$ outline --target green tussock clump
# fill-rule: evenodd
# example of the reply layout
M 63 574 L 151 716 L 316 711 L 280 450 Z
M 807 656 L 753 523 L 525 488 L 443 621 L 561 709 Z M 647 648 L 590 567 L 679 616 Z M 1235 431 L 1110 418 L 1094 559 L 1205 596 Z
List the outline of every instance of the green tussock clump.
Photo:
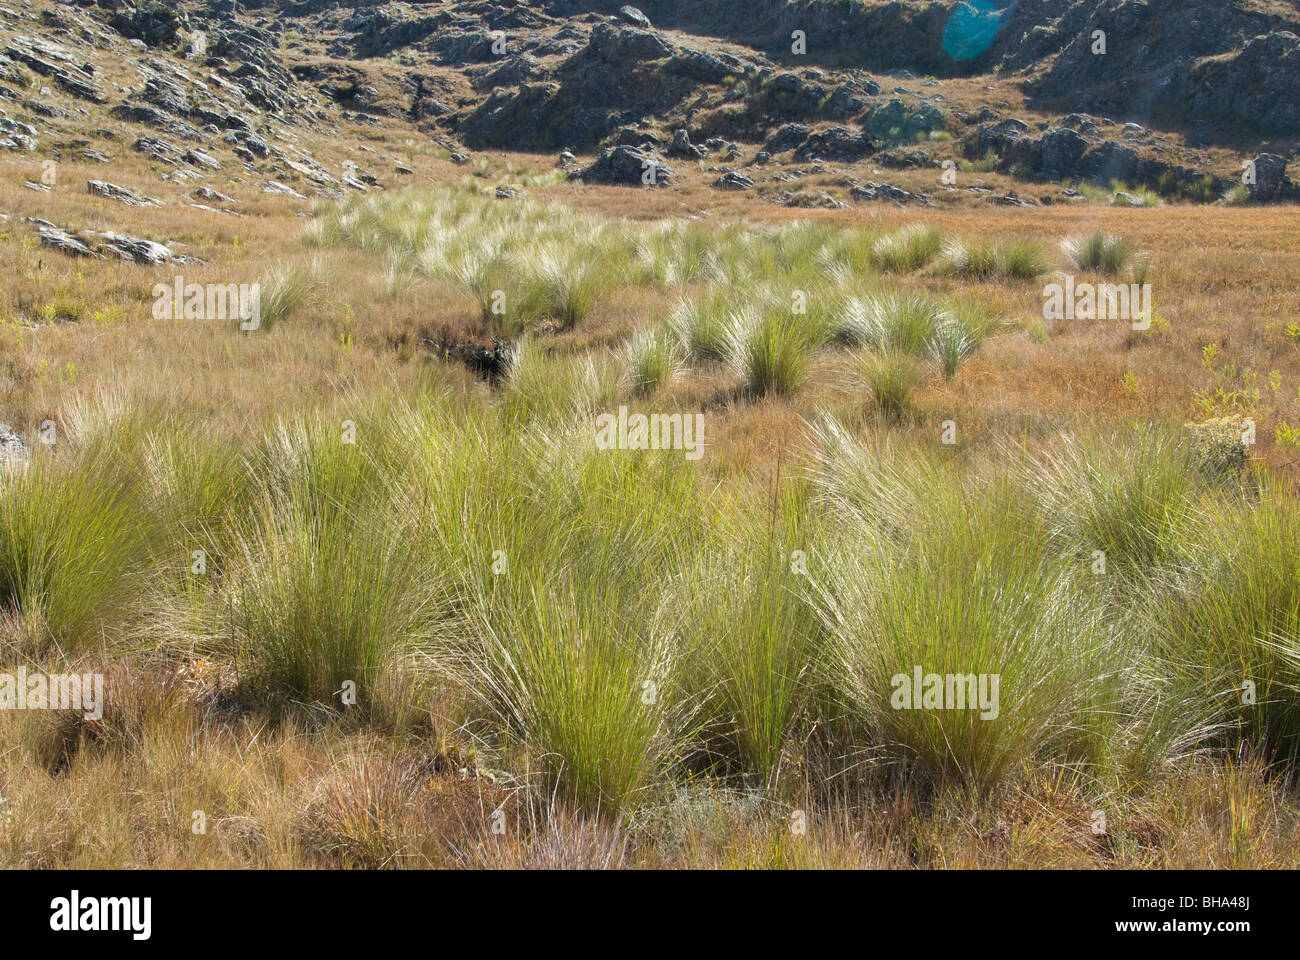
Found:
M 1026 239 L 1013 239 L 993 242 L 981 241 L 972 242 L 950 241 L 944 245 L 942 253 L 942 267 L 945 272 L 965 278 L 987 280 L 991 279 L 1032 280 L 1051 271 L 1053 264 L 1045 249 L 1035 241 Z
M 682 367 L 681 355 L 677 340 L 670 330 L 662 327 L 637 334 L 627 346 L 625 352 L 625 361 L 628 379 L 634 393 L 642 395 L 652 393 L 672 383 L 680 374 Z
M 940 229 L 922 224 L 916 224 L 878 239 L 871 248 L 870 261 L 881 272 L 900 273 L 914 272 L 930 264 L 940 254 L 945 237 Z
M 143 460 L 135 427 L 126 422 L 118 439 L 105 435 L 67 440 L 57 454 L 36 443 L 28 461 L 0 466 L 0 606 L 12 620 L 19 648 L 35 655 L 56 647 L 69 656 L 130 637 L 146 612 L 153 575 L 151 560 L 163 548 L 159 523 L 161 504 L 143 481 Z
M 588 417 L 598 409 L 609 405 L 618 393 L 621 366 L 607 355 L 555 353 L 534 339 L 525 338 L 511 346 L 508 367 L 500 398 L 502 411 L 508 420 L 519 423 L 532 421 L 559 422 Z
M 1188 572 L 1167 574 L 1157 617 L 1156 641 L 1186 694 L 1213 709 L 1218 740 L 1234 750 L 1244 743 L 1274 759 L 1293 763 L 1300 754 L 1300 568 L 1294 545 L 1300 533 L 1300 511 L 1294 495 L 1275 485 L 1265 488 L 1258 503 L 1244 507 L 1231 500 L 1216 500 L 1199 515 L 1193 550 L 1195 559 Z
M 305 305 L 318 284 L 313 270 L 283 267 L 276 269 L 259 281 L 260 291 L 258 302 L 258 329 L 269 332 L 288 319 Z
M 1126 238 L 1109 235 L 1100 230 L 1095 232 L 1066 239 L 1061 244 L 1062 249 L 1069 261 L 1079 270 L 1114 276 L 1126 269 L 1135 266 L 1139 258 L 1139 252 L 1135 244 Z
M 794 393 L 808 376 L 818 339 L 801 317 L 783 312 L 779 309 L 749 306 L 732 317 L 728 332 L 728 356 L 733 369 L 743 380 L 748 390 L 755 395 L 777 394 L 786 395 Z
M 386 417 L 373 413 L 348 426 L 322 420 L 281 425 L 251 461 L 249 482 L 256 494 L 232 525 L 233 548 L 229 573 L 235 650 L 228 650 L 248 683 L 273 695 L 283 695 L 336 708 L 355 705 L 365 712 L 385 706 L 386 685 L 403 660 L 416 652 L 428 632 L 435 579 L 421 566 L 416 546 L 394 518 L 385 478 L 402 469 L 401 446 L 386 434 Z M 342 697 L 349 690 L 356 694 L 352 705 Z
M 644 792 L 660 784 L 682 756 L 695 708 L 681 687 L 682 606 L 667 601 L 671 594 L 644 588 L 682 566 L 693 539 L 691 535 L 667 536 L 660 517 L 700 515 L 694 471 L 678 452 L 642 456 L 596 450 L 589 429 L 577 426 L 550 442 L 516 446 L 485 480 L 502 491 L 520 482 L 518 509 L 480 511 L 481 537 L 462 539 L 463 521 L 443 526 L 439 535 L 466 575 L 458 591 L 458 627 L 443 632 L 435 648 L 435 663 L 468 691 L 480 709 L 528 747 L 534 769 L 552 789 L 587 810 L 618 816 Z M 454 489 L 439 491 L 433 503 L 462 503 Z M 502 563 L 491 566 L 489 547 Z
M 1045 513 L 1056 518 L 1056 535 L 1067 552 L 1091 560 L 1094 551 L 1102 551 L 1107 568 L 1120 575 L 1151 576 L 1158 566 L 1178 562 L 1184 553 L 1186 527 L 1193 513 L 1195 470 L 1186 449 L 1177 437 L 1152 429 L 1135 431 L 1120 438 L 1064 438 L 1033 460 L 1026 470 L 1027 487 L 1036 493 Z
M 868 350 L 859 354 L 855 359 L 854 369 L 859 380 L 868 392 L 875 409 L 889 418 L 897 420 L 906 416 L 912 409 L 914 392 L 924 379 L 924 371 L 920 363 L 913 357 L 901 352 L 888 352 L 880 354 Z
M 998 320 L 978 305 L 964 301 L 946 303 L 922 294 L 895 291 L 844 299 L 830 322 L 830 340 L 848 345 L 870 347 L 877 355 L 904 354 L 920 359 L 934 359 L 945 378 L 951 378 L 962 362 L 979 349 L 983 342 L 998 326 Z
M 727 333 L 737 308 L 735 291 L 713 290 L 707 293 L 682 301 L 669 312 L 667 323 L 676 336 L 683 352 L 689 361 L 693 363 L 722 360 L 727 356 L 728 344 Z
M 808 575 L 820 542 L 818 524 L 807 522 L 806 492 L 791 486 L 767 504 L 728 507 L 727 521 L 698 556 L 689 594 L 691 632 L 697 643 L 692 647 L 691 678 L 699 688 L 703 716 L 713 720 L 704 732 L 708 754 L 765 786 L 779 780 L 783 762 L 795 753 L 809 712 L 815 712 L 822 697 L 815 674 L 822 639 L 809 593 Z
M 1079 585 L 1078 578 L 1050 554 L 1043 520 L 1012 487 L 969 488 L 950 475 L 936 471 L 908 477 L 909 466 L 867 453 L 832 426 L 822 425 L 826 456 L 852 462 L 827 465 L 821 488 L 834 506 L 843 547 L 838 564 L 831 565 L 818 613 L 828 636 L 827 678 L 868 739 L 920 778 L 985 791 L 1015 775 L 1018 765 L 1032 757 L 1066 759 L 1086 749 L 1087 734 L 1119 695 L 1112 677 L 1128 661 L 1118 642 L 1107 634 L 1098 604 Z M 930 704 L 943 709 L 917 709 L 910 700 L 916 670 L 954 680 L 951 695 L 984 694 L 975 710 L 965 700 Z M 881 527 L 878 510 L 894 520 Z

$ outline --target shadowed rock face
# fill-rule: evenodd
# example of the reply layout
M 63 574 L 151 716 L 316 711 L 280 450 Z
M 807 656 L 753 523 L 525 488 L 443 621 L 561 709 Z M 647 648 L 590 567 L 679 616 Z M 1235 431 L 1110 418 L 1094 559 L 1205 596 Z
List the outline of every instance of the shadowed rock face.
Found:
M 951 0 L 946 2 L 846 3 L 841 0 L 756 0 L 742 4 L 729 0 L 647 0 L 639 6 L 657 27 L 684 29 L 750 45 L 778 61 L 860 66 L 872 70 L 902 69 L 941 76 L 968 75 L 997 70 L 1025 73 L 1027 91 L 1072 109 L 1212 119 L 1228 111 L 1264 131 L 1300 133 L 1296 40 L 1300 33 L 1300 12 L 1280 5 L 1267 12 L 1236 0 Z M 573 16 L 581 9 L 615 13 L 619 4 L 552 0 L 543 7 L 555 16 Z M 799 59 L 790 54 L 790 37 L 798 29 L 808 38 L 808 53 Z M 1093 53 L 1095 31 L 1106 33 L 1106 54 Z
M 1285 169 L 1300 133 L 1300 4 L 1226 0 L 756 0 L 647 0 L 633 5 L 605 0 L 392 0 L 74 0 L 16 20 L 0 42 L 0 108 L 12 103 L 27 111 L 20 121 L 0 109 L 0 151 L 38 155 L 52 144 L 39 118 L 98 112 L 133 126 L 124 139 L 180 179 L 238 176 L 246 166 L 266 188 L 334 197 L 377 186 L 371 177 L 323 173 L 302 150 L 296 132 L 344 120 L 434 138 L 460 163 L 475 149 L 588 152 L 595 161 L 567 160 L 564 170 L 591 182 L 639 184 L 652 165 L 660 186 L 673 176 L 665 162 L 708 168 L 720 190 L 744 186 L 733 166 L 766 166 L 784 183 L 783 165 L 827 163 L 895 168 L 938 166 L 945 153 L 987 162 L 1017 179 L 1041 182 L 1083 177 L 1154 186 L 1160 180 L 1201 198 L 1231 184 L 1207 174 L 1213 158 L 1195 152 L 1217 137 L 1261 170 L 1250 196 L 1262 203 L 1295 196 Z M 996 76 L 998 95 L 980 98 L 978 83 L 945 86 L 934 77 Z M 859 194 L 907 202 L 861 172 Z M 1022 88 L 1033 127 L 1016 116 L 1014 84 Z M 109 50 L 128 71 L 106 70 L 100 52 Z M 737 141 L 754 152 L 741 159 Z

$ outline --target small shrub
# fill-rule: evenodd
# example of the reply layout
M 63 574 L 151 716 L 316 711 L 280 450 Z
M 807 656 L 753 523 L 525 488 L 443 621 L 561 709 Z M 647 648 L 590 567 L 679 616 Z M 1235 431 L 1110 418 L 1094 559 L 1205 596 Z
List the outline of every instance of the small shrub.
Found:
M 1190 455 L 1192 462 L 1203 475 L 1210 479 L 1235 481 L 1241 478 L 1248 458 L 1246 447 L 1243 441 L 1243 426 L 1240 418 L 1229 416 L 1186 425 L 1190 438 Z

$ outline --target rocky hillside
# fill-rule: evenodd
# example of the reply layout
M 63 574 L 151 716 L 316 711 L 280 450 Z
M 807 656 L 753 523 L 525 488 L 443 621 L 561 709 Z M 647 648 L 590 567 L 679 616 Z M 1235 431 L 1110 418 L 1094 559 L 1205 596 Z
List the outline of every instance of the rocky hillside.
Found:
M 995 171 L 1063 201 L 1077 198 L 1080 180 L 1123 190 L 1146 186 L 1168 200 L 1212 202 L 1239 183 L 1250 160 L 1249 198 L 1262 203 L 1297 198 L 1285 168 L 1300 138 L 1300 8 L 1295 0 L 979 0 L 921 3 L 838 0 L 645 0 L 637 8 L 608 0 L 434 0 L 382 3 L 366 0 L 208 0 L 166 4 L 145 0 L 8 0 L 0 5 L 0 149 L 41 156 L 107 131 L 182 176 L 202 177 L 230 162 L 255 175 L 265 190 L 326 195 L 380 184 L 351 128 L 405 128 L 467 161 L 474 150 L 554 152 L 567 172 L 584 180 L 642 183 L 671 184 L 675 168 L 697 164 L 717 175 L 718 189 L 747 190 L 782 179 L 782 165 L 827 164 L 922 171 L 955 168 Z M 298 131 L 323 129 L 354 143 L 343 169 L 331 169 L 298 145 Z M 856 201 L 928 202 L 924 194 L 850 176 Z

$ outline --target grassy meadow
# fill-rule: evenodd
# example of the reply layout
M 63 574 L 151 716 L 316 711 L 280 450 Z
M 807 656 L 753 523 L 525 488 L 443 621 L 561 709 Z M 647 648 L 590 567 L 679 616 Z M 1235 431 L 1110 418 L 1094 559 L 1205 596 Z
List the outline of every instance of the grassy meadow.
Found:
M 11 867 L 1294 867 L 1300 864 L 1300 492 L 1300 327 L 1294 211 L 1206 207 L 787 211 L 710 193 L 704 177 L 668 192 L 581 187 L 493 160 L 472 176 L 432 156 L 433 182 L 308 206 L 266 197 L 198 229 L 190 212 L 111 210 L 112 218 L 148 217 L 206 263 L 164 268 L 72 260 L 34 244 L 13 218 L 0 243 L 0 417 L 26 442 L 25 455 L 0 465 L 0 667 L 106 675 L 104 716 L 0 711 L 0 865 Z M 1044 320 L 1044 286 L 1068 275 L 1083 283 L 1151 283 L 1155 307 L 1146 330 L 1122 320 Z M 186 282 L 261 284 L 261 320 L 154 319 L 152 287 L 182 271 Z M 894 706 L 894 677 L 923 672 L 999 677 L 997 714 Z M 701 449 L 602 449 L 594 422 L 617 411 L 699 417 Z M 70 189 L 40 201 L 83 223 L 106 217 L 105 201 Z M 10 206 L 35 203 L 7 181 L 0 194 Z M 524 196 L 497 200 L 497 182 L 518 184 Z

